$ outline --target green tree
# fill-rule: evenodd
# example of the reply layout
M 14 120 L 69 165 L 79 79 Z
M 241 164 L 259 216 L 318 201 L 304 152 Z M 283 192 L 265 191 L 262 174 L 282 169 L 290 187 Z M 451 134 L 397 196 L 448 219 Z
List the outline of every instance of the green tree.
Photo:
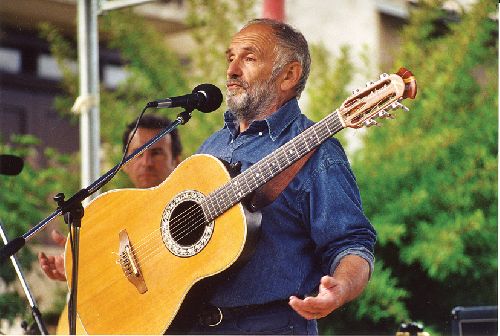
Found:
M 318 121 L 339 107 L 349 94 L 346 87 L 353 79 L 354 74 L 357 70 L 350 60 L 351 56 L 348 45 L 340 47 L 340 54 L 338 58 L 332 58 L 325 46 L 322 43 L 310 45 L 311 61 L 311 70 L 305 92 L 309 101 L 307 108 L 307 112 L 310 118 Z
M 310 119 L 317 122 L 340 107 L 345 98 L 349 96 L 347 89 L 347 85 L 352 81 L 355 74 L 359 71 L 351 61 L 351 56 L 349 47 L 345 45 L 340 48 L 340 54 L 337 58 L 333 58 L 323 44 L 319 43 L 309 45 L 311 56 L 311 70 L 305 90 L 305 95 L 308 102 L 304 112 Z M 345 140 L 345 133 L 341 132 L 335 136 L 345 145 L 347 144 Z
M 415 74 L 419 87 L 419 92 L 414 102 L 407 102 L 411 109 L 409 113 L 399 113 L 396 120 L 379 129 L 370 129 L 364 140 L 364 147 L 355 158 L 353 166 L 357 176 L 366 211 L 378 232 L 378 243 L 376 254 L 378 267 L 365 294 L 355 305 L 364 305 L 367 298 L 398 290 L 405 294 L 396 302 L 404 317 L 420 321 L 442 332 L 449 332 L 450 312 L 454 306 L 483 305 L 497 305 L 497 190 L 498 88 L 497 84 L 498 62 L 497 23 L 490 18 L 497 10 L 494 2 L 483 0 L 476 3 L 470 11 L 462 13 L 457 21 L 442 9 L 442 2 L 422 2 L 412 13 L 409 24 L 402 33 L 403 46 L 397 64 L 404 65 Z M 378 286 L 380 271 L 386 278 L 387 289 Z M 401 322 L 394 313 L 390 318 L 394 323 Z
M 32 136 L 26 135 L 13 137 L 8 143 L 0 143 L 0 153 L 17 155 L 25 160 L 25 164 L 21 173 L 16 176 L 10 176 L 0 175 L 0 184 L 2 191 L 0 195 L 0 220 L 8 238 L 12 239 L 22 235 L 56 209 L 56 205 L 51 198 L 58 192 L 75 192 L 77 184 L 76 178 L 71 173 L 72 161 L 69 156 L 59 154 L 53 149 L 47 148 L 42 152 L 43 158 L 47 165 L 43 168 L 35 166 L 32 162 L 36 162 L 37 152 L 40 141 Z M 8 286 L 6 291 L 0 294 L 0 317 L 11 321 L 17 316 L 21 316 L 30 322 L 31 316 L 27 299 L 17 293 L 12 285 L 16 283 L 17 278 L 15 270 L 10 262 L 5 262 L 0 267 L 0 279 Z M 31 239 L 16 255 L 24 271 L 28 271 L 35 257 L 30 248 Z M 35 236 L 34 240 L 39 239 Z

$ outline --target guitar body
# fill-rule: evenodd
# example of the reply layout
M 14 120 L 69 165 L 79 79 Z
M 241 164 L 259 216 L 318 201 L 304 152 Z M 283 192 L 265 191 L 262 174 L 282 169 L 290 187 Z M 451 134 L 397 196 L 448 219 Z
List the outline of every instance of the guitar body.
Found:
M 70 334 L 68 318 L 68 307 L 66 304 L 59 318 L 58 323 L 56 329 L 56 335 L 68 335 Z M 80 320 L 80 319 L 77 318 L 76 325 L 76 335 L 86 335 L 85 329 L 84 328 Z
M 174 255 L 167 247 L 162 238 L 162 218 L 166 207 L 179 194 L 187 190 L 195 190 L 206 196 L 230 180 L 229 173 L 218 159 L 208 155 L 194 155 L 181 163 L 166 181 L 157 187 L 149 189 L 128 189 L 111 191 L 99 196 L 86 207 L 80 233 L 80 251 L 77 308 L 79 317 L 87 333 L 92 334 L 161 334 L 168 328 L 192 286 L 200 280 L 222 272 L 234 263 L 243 252 L 247 238 L 247 221 L 242 204 L 236 204 L 213 221 L 213 228 L 209 237 L 203 236 L 209 242 L 190 257 Z M 71 275 L 71 248 L 66 249 L 66 267 L 69 284 Z M 124 229 L 131 248 L 120 252 Z M 132 274 L 131 278 L 142 278 L 138 285 L 127 278 L 125 268 Z M 195 244 L 196 241 L 180 240 L 183 245 Z M 131 256 L 132 267 L 122 258 Z M 183 209 L 180 213 L 185 213 L 190 210 Z

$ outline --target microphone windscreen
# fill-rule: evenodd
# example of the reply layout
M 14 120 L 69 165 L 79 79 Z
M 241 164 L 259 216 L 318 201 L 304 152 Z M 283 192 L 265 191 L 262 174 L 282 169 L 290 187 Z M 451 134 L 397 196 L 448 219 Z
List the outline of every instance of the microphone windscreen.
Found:
M 0 174 L 7 175 L 15 175 L 19 174 L 22 170 L 24 165 L 23 159 L 17 156 L 5 154 L 1 155 L 0 156 Z
M 222 103 L 223 97 L 221 90 L 216 86 L 212 84 L 200 84 L 193 89 L 192 93 L 202 92 L 206 97 L 206 101 L 198 105 L 197 109 L 202 112 L 207 113 L 212 112 L 218 109 Z

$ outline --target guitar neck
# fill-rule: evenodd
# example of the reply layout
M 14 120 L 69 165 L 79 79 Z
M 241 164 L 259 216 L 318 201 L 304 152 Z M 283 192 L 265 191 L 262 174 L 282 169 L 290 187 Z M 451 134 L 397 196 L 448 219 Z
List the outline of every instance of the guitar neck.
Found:
M 406 98 L 413 99 L 417 92 L 416 82 L 412 73 L 403 67 L 395 74 L 381 74 L 379 80 L 367 83 L 366 89 L 353 91 L 353 95 L 343 102 L 341 107 L 288 142 L 284 145 L 255 164 L 223 186 L 211 193 L 201 205 L 208 221 L 213 220 L 302 157 L 330 137 L 346 127 L 354 128 L 369 127 L 378 123 L 374 119 L 381 118 L 394 118 L 388 111 L 401 108 L 407 109 L 399 101 Z
M 267 182 L 319 145 L 327 139 L 344 128 L 336 111 L 317 123 L 311 126 L 275 151 L 271 153 L 223 186 L 216 190 L 208 196 L 202 206 L 206 215 L 208 221 L 212 221 L 248 195 Z

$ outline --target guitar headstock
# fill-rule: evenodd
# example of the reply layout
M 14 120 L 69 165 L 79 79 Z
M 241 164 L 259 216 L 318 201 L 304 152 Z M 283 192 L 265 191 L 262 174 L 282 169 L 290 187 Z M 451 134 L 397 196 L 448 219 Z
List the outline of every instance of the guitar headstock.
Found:
M 339 117 L 344 127 L 356 128 L 367 127 L 379 124 L 375 119 L 381 118 L 384 119 L 395 117 L 389 111 L 401 108 L 405 110 L 409 110 L 405 106 L 401 104 L 402 100 L 407 98 L 414 99 L 417 92 L 417 86 L 416 81 L 412 73 L 408 70 L 402 67 L 396 74 L 381 74 L 379 80 L 372 82 L 367 82 L 367 88 L 354 90 L 352 95 L 345 101 L 338 110 Z

